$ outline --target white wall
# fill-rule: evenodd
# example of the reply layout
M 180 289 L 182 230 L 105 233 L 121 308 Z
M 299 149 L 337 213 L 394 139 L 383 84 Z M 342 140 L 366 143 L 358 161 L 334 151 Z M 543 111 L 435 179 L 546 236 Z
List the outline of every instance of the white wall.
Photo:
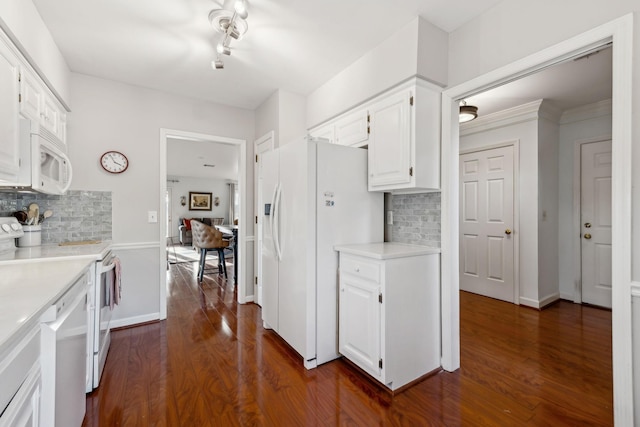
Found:
M 419 75 L 428 80 L 441 85 L 446 84 L 447 66 L 447 34 L 421 18 L 415 19 L 321 86 L 312 92 L 307 99 L 307 128 L 311 128 L 356 106 L 407 79 Z
M 274 147 L 278 147 L 302 137 L 307 133 L 305 124 L 306 112 L 306 98 L 300 95 L 282 90 L 279 90 L 275 92 L 256 109 L 256 132 L 255 139 L 259 138 L 271 131 L 274 131 Z
M 0 27 L 5 31 L 56 96 L 68 108 L 70 101 L 70 71 L 63 57 L 31 0 L 1 0 L 0 5 Z
M 280 134 L 279 129 L 279 91 L 276 91 L 259 106 L 255 111 L 255 134 L 252 142 L 256 140 L 271 131 L 274 131 L 274 146 L 278 147 L 277 143 Z
M 159 195 L 160 182 L 159 163 L 160 127 L 253 141 L 254 131 L 254 111 L 228 107 L 73 73 L 71 78 L 74 109 L 68 128 L 69 154 L 74 170 L 72 190 L 111 190 L 113 197 L 113 237 L 115 245 L 128 248 L 128 259 L 145 261 L 128 263 L 123 274 L 123 286 L 130 295 L 157 295 L 159 284 L 159 244 L 159 223 L 147 223 L 147 211 L 154 210 L 160 212 L 163 208 Z M 130 161 L 129 169 L 121 175 L 112 175 L 103 171 L 98 162 L 99 155 L 110 149 L 122 151 Z M 117 320 L 145 315 L 148 308 L 135 298 L 125 298 L 114 314 Z M 248 199 L 252 201 L 253 187 L 253 170 L 248 167 L 247 174 Z M 252 224 L 253 203 L 246 203 L 246 216 L 241 223 Z M 246 263 L 248 277 L 253 277 L 253 263 Z M 155 256 L 148 256 L 149 245 L 155 246 Z M 247 143 L 247 156 L 251 159 L 254 152 Z M 159 299 L 148 299 L 155 302 L 154 309 L 159 310 Z
M 180 224 L 179 218 L 225 218 L 225 224 L 229 224 L 229 184 L 227 180 L 179 176 L 169 176 L 170 179 L 177 182 L 167 182 L 167 189 L 171 189 L 172 195 L 172 217 L 173 221 L 171 235 L 173 237 L 179 236 L 178 227 Z M 193 211 L 189 210 L 189 192 L 208 192 L 212 193 L 212 211 Z M 187 202 L 185 206 L 181 205 L 180 201 L 181 195 L 185 197 Z M 214 198 L 219 196 L 219 205 L 215 206 L 213 203 Z M 174 239 L 175 244 L 180 240 Z
M 579 251 L 580 240 L 576 238 L 573 220 L 574 174 L 574 151 L 576 142 L 583 141 L 605 140 L 611 138 L 612 125 L 611 106 L 611 100 L 584 106 L 563 112 L 560 123 L 559 132 L 559 147 L 558 204 L 559 226 L 558 232 L 559 290 L 562 298 L 572 300 L 575 296 L 574 292 L 577 285 L 574 270 L 574 257 L 575 251 Z
M 518 186 L 519 197 L 518 201 L 519 217 L 514 227 L 515 232 L 519 234 L 520 267 L 519 274 L 519 286 L 520 304 L 536 307 L 539 305 L 538 274 L 539 259 L 538 254 L 538 214 L 539 206 L 538 183 L 538 125 L 537 110 L 540 103 L 533 103 L 524 111 L 519 111 L 523 116 L 519 119 L 513 120 L 514 124 L 508 121 L 504 124 L 498 121 L 498 127 L 482 124 L 494 121 L 496 116 L 486 116 L 471 123 L 478 129 L 471 133 L 462 126 L 460 140 L 460 151 L 486 147 L 513 141 L 518 141 L 519 151 L 519 157 L 516 161 L 519 169 Z M 516 113 L 502 112 L 505 118 Z
M 559 267 L 558 252 L 558 230 L 559 226 L 558 211 L 558 167 L 559 137 L 558 112 L 549 112 L 550 108 L 543 102 L 541 114 L 538 124 L 538 192 L 539 196 L 538 217 L 538 300 L 542 307 L 560 298 L 558 272 Z

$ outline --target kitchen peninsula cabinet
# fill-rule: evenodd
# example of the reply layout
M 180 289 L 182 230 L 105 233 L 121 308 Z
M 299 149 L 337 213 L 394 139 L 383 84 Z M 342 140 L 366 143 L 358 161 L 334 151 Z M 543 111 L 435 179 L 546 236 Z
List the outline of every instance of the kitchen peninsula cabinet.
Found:
M 390 389 L 395 391 L 440 368 L 440 316 L 439 249 L 394 243 L 376 243 L 361 245 L 342 245 L 334 248 L 340 252 L 339 283 L 339 352 L 357 366 Z
M 0 38 L 0 95 L 0 140 L 0 183 L 17 183 L 20 163 L 19 140 L 19 112 L 18 108 L 19 86 L 19 64 L 18 60 L 6 43 L 4 39 Z

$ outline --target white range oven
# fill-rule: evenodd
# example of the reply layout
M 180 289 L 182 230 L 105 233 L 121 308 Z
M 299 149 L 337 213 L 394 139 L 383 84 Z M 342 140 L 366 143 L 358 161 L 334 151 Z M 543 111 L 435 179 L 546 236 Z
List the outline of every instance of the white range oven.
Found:
M 110 344 L 110 324 L 112 315 L 115 274 L 115 265 L 116 256 L 109 250 L 102 258 L 98 259 L 94 265 L 92 273 L 92 286 L 90 287 L 88 321 L 91 329 L 87 343 L 88 349 L 88 374 L 86 391 L 89 392 L 98 387 L 105 364 Z

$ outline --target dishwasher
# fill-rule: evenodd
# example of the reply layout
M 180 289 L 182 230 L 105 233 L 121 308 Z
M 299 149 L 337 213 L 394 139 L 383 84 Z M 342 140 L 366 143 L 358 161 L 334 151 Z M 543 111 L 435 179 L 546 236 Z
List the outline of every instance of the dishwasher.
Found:
M 42 427 L 56 426 L 73 427 L 82 425 L 86 409 L 85 394 L 87 343 L 87 289 L 89 281 L 87 270 L 64 295 L 41 316 L 41 357 L 42 401 L 40 418 Z

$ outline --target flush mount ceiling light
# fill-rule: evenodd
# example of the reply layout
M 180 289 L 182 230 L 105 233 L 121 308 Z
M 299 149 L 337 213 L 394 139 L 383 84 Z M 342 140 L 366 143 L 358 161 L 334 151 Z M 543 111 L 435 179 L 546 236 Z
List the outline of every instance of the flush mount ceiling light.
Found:
M 466 101 L 462 100 L 461 103 L 459 113 L 459 123 L 463 123 L 468 122 L 477 118 L 478 107 L 466 105 Z
M 230 44 L 232 39 L 238 40 L 245 34 L 248 29 L 248 25 L 245 20 L 248 16 L 247 6 L 245 0 L 237 0 L 234 4 L 234 10 L 220 9 L 214 9 L 209 14 L 209 20 L 214 29 L 223 35 L 217 46 L 218 57 L 211 65 L 216 69 L 224 69 L 224 63 L 219 55 L 231 55 L 231 49 Z

